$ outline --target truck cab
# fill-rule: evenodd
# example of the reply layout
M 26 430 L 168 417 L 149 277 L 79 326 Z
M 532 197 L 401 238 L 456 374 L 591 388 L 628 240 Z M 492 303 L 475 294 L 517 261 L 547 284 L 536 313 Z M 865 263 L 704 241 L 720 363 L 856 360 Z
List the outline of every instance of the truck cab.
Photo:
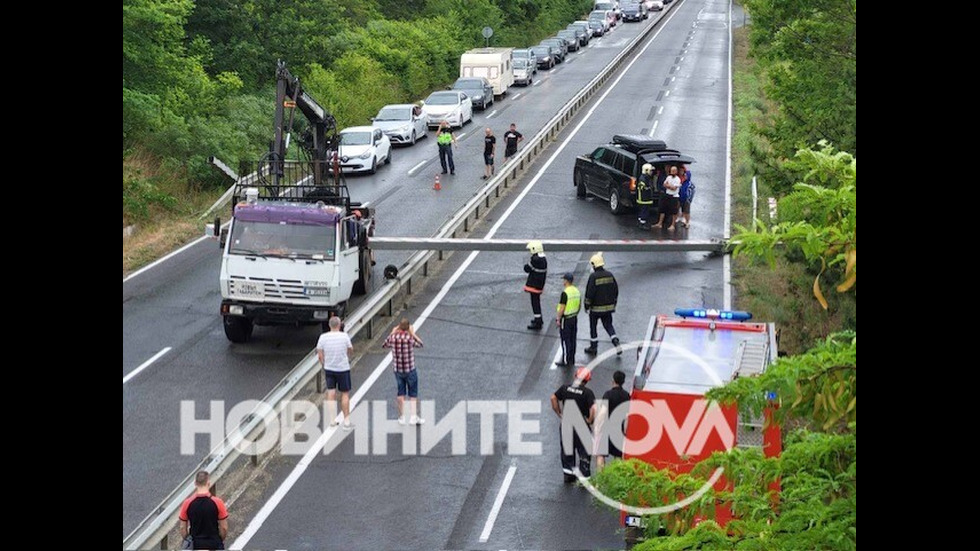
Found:
M 231 342 L 242 343 L 249 341 L 255 325 L 296 325 L 325 324 L 334 315 L 343 316 L 351 296 L 368 292 L 371 281 L 371 257 L 367 239 L 373 231 L 373 217 L 369 206 L 349 202 L 346 191 L 308 185 L 280 185 L 244 187 L 236 191 L 231 222 L 225 239 L 219 280 L 222 297 L 220 311 L 226 336 Z
M 707 391 L 740 377 L 752 377 L 761 374 L 777 358 L 777 340 L 774 324 L 749 322 L 750 313 L 696 308 L 675 310 L 674 315 L 657 315 L 652 317 L 647 328 L 645 343 L 638 353 L 623 447 L 623 459 L 632 457 L 677 474 L 690 472 L 695 465 L 717 451 L 724 452 L 736 447 L 758 447 L 768 458 L 781 454 L 782 444 L 780 426 L 765 421 L 771 414 L 771 408 L 758 418 L 746 418 L 739 413 L 736 405 L 721 405 L 703 398 Z M 716 521 L 723 526 L 733 517 L 730 508 L 720 505 L 716 509 Z M 626 527 L 639 527 L 640 519 L 623 513 L 621 520 Z M 660 438 L 652 445 L 646 440 L 648 433 L 661 434 Z M 727 482 L 722 475 L 713 487 L 720 490 L 726 487 Z

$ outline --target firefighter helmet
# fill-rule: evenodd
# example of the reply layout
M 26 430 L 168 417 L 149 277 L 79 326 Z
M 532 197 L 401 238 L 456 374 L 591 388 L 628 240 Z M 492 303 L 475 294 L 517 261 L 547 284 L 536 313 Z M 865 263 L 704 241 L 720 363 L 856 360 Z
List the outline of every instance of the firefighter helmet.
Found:
M 530 252 L 532 254 L 539 254 L 544 252 L 543 245 L 541 241 L 535 240 L 531 240 L 533 241 L 529 241 L 526 247 Z
M 594 268 L 598 268 L 604 266 L 604 260 L 601 252 L 598 252 L 591 257 L 590 262 Z

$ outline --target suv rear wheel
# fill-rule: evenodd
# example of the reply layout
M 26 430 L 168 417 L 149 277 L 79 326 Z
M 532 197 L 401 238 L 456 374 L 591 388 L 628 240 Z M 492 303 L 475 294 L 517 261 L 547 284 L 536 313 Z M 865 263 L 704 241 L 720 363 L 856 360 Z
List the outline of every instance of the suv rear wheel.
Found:
M 613 214 L 618 215 L 622 213 L 625 209 L 621 199 L 619 189 L 611 189 L 609 196 L 609 205 L 610 209 Z

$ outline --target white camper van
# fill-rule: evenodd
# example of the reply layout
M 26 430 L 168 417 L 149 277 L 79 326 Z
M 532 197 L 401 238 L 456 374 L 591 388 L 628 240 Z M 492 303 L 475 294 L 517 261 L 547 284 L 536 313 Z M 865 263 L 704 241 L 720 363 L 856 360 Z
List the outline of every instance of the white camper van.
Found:
M 495 97 L 506 93 L 507 89 L 514 83 L 514 76 L 512 54 L 512 48 L 481 48 L 468 51 L 462 54 L 460 62 L 460 77 L 484 77 L 492 84 Z

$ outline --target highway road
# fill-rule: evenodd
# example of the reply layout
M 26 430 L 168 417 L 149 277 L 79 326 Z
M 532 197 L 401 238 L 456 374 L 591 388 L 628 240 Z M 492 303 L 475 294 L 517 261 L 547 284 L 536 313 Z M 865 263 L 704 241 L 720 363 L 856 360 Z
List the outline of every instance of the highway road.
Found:
M 128 534 L 205 455 L 204 438 L 199 439 L 196 455 L 179 455 L 179 405 L 182 400 L 193 400 L 199 417 L 207 417 L 209 400 L 223 400 L 230 406 L 246 399 L 260 399 L 307 353 L 316 340 L 317 328 L 257 328 L 250 344 L 234 345 L 225 340 L 218 311 L 220 255 L 215 242 L 203 241 L 146 270 L 123 280 L 123 534 Z M 429 236 L 482 185 L 482 128 L 490 124 L 499 138 L 512 121 L 529 138 L 639 32 L 662 15 L 655 14 L 648 22 L 622 25 L 602 39 L 594 39 L 590 45 L 551 71 L 539 71 L 533 87 L 511 87 L 506 97 L 476 117 L 457 134 L 461 143 L 456 153 L 457 175 L 443 178 L 441 192 L 432 191 L 433 176 L 440 170 L 433 135 L 412 147 L 395 149 L 392 165 L 381 167 L 376 175 L 347 177 L 353 199 L 371 201 L 378 209 L 378 235 Z M 387 263 L 400 264 L 409 254 L 405 252 L 378 253 L 376 277 Z M 626 113 L 612 110 L 602 115 L 619 120 L 633 113 L 631 106 Z M 545 223 L 534 231 L 552 232 L 551 221 L 540 220 Z M 602 206 L 589 205 L 597 218 L 602 216 Z
M 314 448 L 307 460 L 281 456 L 268 468 L 268 484 L 261 496 L 235 505 L 232 530 L 238 547 L 299 549 L 606 548 L 623 546 L 617 513 L 597 507 L 583 487 L 563 484 L 558 457 L 558 423 L 547 402 L 552 391 L 572 377 L 567 370 L 553 367 L 559 345 L 553 323 L 540 333 L 525 330 L 531 312 L 523 286 L 525 255 L 517 253 L 457 254 L 412 302 L 407 312 L 427 346 L 417 351 L 421 397 L 435 402 L 435 423 L 464 400 L 527 400 L 540 403 L 540 414 L 525 416 L 540 423 L 540 432 L 524 439 L 542 443 L 541 455 L 510 453 L 503 415 L 497 417 L 490 454 L 481 453 L 479 416 L 468 415 L 465 454 L 454 456 L 447 438 L 426 455 L 401 454 L 401 435 L 387 436 L 387 455 L 355 454 L 354 437 L 342 441 L 327 456 Z M 530 172 L 528 186 L 496 208 L 477 232 L 499 238 L 640 238 L 652 235 L 638 228 L 634 215 L 612 216 L 602 201 L 577 199 L 571 181 L 575 155 L 590 152 L 616 133 L 648 132 L 697 159 L 692 169 L 699 192 L 693 207 L 693 228 L 654 234 L 679 239 L 721 238 L 725 230 L 730 108 L 729 65 L 730 53 L 729 4 L 728 0 L 688 0 L 676 3 L 662 29 L 654 33 L 632 63 L 564 132 Z M 723 260 L 700 253 L 606 254 L 606 262 L 620 283 L 620 307 L 614 319 L 623 342 L 643 339 L 650 316 L 679 307 L 722 306 L 726 301 Z M 354 373 L 358 404 L 387 400 L 386 417 L 395 418 L 394 382 L 382 350 L 376 349 L 359 360 Z M 549 276 L 543 299 L 546 312 L 554 312 L 562 272 L 572 272 L 583 288 L 591 252 L 549 254 Z M 606 359 L 594 369 L 591 385 L 599 395 L 610 387 L 613 370 L 633 371 L 634 353 Z M 579 351 L 587 345 L 587 317 L 579 322 Z M 612 346 L 600 328 L 600 352 Z

